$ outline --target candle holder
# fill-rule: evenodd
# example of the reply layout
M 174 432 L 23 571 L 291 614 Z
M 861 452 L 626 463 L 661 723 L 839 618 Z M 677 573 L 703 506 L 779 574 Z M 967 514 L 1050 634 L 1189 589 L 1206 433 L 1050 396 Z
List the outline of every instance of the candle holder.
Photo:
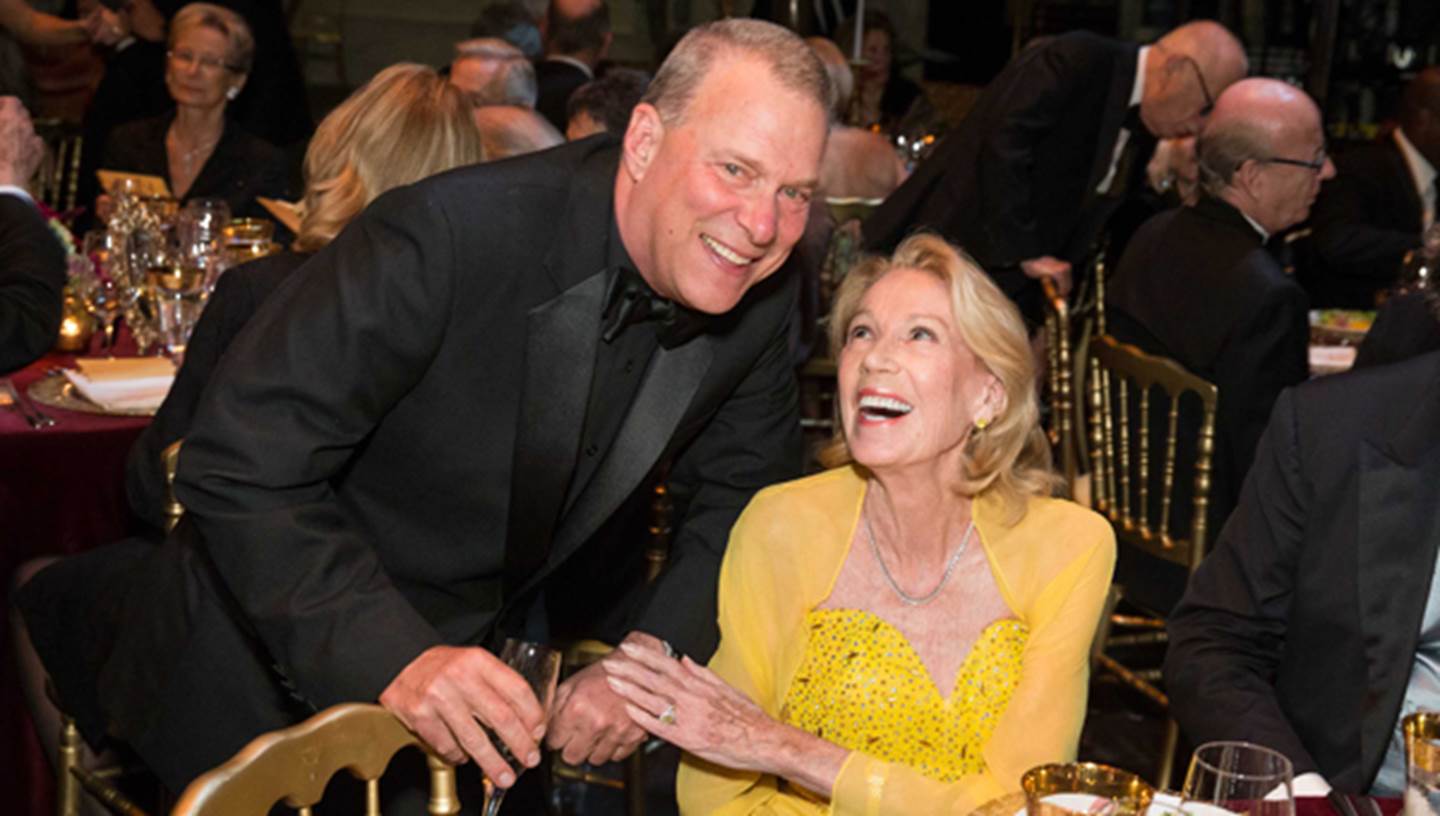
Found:
M 67 285 L 64 290 L 61 321 L 54 349 L 61 352 L 78 353 L 87 349 L 94 331 L 94 319 L 88 312 L 80 298 Z

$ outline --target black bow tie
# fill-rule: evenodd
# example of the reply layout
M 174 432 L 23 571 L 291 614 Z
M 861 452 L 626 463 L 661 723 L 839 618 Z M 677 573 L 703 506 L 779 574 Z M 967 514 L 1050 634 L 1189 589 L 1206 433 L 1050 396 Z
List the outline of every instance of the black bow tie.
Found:
M 656 294 L 636 271 L 627 267 L 619 267 L 607 294 L 601 338 L 609 344 L 631 325 L 651 321 L 657 322 L 657 338 L 662 348 L 671 349 L 680 346 L 702 333 L 706 326 L 705 316 L 690 310 Z

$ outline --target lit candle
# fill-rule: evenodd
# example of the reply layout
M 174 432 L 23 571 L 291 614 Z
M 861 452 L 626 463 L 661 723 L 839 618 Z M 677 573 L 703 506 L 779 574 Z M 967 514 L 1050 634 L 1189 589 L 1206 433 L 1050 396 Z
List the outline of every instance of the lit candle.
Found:
M 861 59 L 864 24 L 864 10 L 865 4 L 864 0 L 858 0 L 855 16 L 855 31 L 853 45 L 852 61 L 858 63 Z

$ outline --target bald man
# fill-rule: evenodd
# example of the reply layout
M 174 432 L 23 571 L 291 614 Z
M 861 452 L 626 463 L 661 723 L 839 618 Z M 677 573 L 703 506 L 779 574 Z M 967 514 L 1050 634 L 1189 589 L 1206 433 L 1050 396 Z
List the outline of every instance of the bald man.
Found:
M 1225 90 L 1195 144 L 1203 193 L 1195 206 L 1164 212 L 1143 224 L 1126 248 L 1107 293 L 1110 333 L 1149 352 L 1168 357 L 1218 387 L 1219 398 L 1208 529 L 1217 532 L 1232 509 L 1279 391 L 1307 379 L 1308 302 L 1304 293 L 1266 248 L 1267 240 L 1306 218 L 1322 182 L 1335 174 L 1327 156 L 1319 109 L 1303 92 L 1275 79 L 1246 79 Z M 1178 599 L 1185 575 L 1129 556 L 1116 572 L 1122 582 L 1150 595 L 1146 605 L 1168 610 Z M 1190 523 L 1190 480 L 1177 478 L 1177 512 L 1172 517 L 1172 534 L 1183 534 Z M 1182 412 L 1186 435 L 1196 432 L 1198 417 Z M 1155 466 L 1160 465 L 1163 449 L 1152 443 Z M 1182 474 L 1190 471 L 1192 461 L 1179 461 Z
M 943 139 L 934 152 L 864 225 L 866 244 L 872 250 L 888 250 L 916 228 L 931 228 L 968 250 L 1033 321 L 1039 315 L 1039 277 L 1052 277 L 1068 291 L 1072 268 L 1086 259 L 1106 219 L 1131 192 L 1139 190 L 1154 139 L 1197 133 L 1217 94 L 1247 73 L 1247 62 L 1241 43 L 1219 24 L 1201 20 L 1178 28 L 1147 47 L 1102 38 L 1087 32 L 1071 32 L 1034 43 L 1015 57 L 987 88 L 966 119 Z
M 471 104 L 477 107 L 489 105 L 509 105 L 531 108 L 535 106 L 538 93 L 537 79 L 534 67 L 519 48 L 499 38 L 482 37 L 460 42 L 455 47 L 456 55 L 451 65 L 450 82 L 466 94 Z
M 1347 151 L 1336 158 L 1338 176 L 1318 197 L 1312 221 L 1314 259 L 1301 270 L 1301 281 L 1310 294 L 1315 308 L 1375 309 L 1377 293 L 1394 284 L 1406 253 L 1420 245 L 1422 230 L 1434 222 L 1436 210 L 1436 177 L 1440 162 L 1440 67 L 1430 67 L 1419 73 L 1406 88 L 1402 98 L 1398 129 L 1374 143 Z

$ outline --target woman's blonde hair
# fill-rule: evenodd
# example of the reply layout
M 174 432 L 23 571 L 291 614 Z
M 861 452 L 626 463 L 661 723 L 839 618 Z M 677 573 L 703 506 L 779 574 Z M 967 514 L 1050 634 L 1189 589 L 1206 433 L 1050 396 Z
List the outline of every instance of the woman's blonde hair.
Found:
M 307 149 L 304 165 L 306 187 L 303 202 L 303 215 L 293 247 L 298 252 L 314 252 L 329 243 L 356 215 L 383 192 L 459 166 L 482 161 L 481 138 L 465 96 L 430 67 L 403 62 L 383 70 L 333 110 L 319 125 Z
M 1017 522 L 1023 514 L 1027 497 L 1053 494 L 1056 484 L 1048 441 L 1040 427 L 1035 364 L 1024 325 L 1015 306 L 968 255 L 934 234 L 919 233 L 904 240 L 889 258 L 869 257 L 847 274 L 836 294 L 829 322 L 829 342 L 838 357 L 867 290 L 892 270 L 904 268 L 928 272 L 947 285 L 958 335 L 984 368 L 997 378 L 1005 395 L 1005 407 L 982 431 L 974 431 L 967 440 L 960 492 L 974 497 L 993 490 L 1007 508 L 1007 522 Z M 841 423 L 837 422 L 835 435 L 819 456 L 822 463 L 832 468 L 852 461 Z
M 231 9 L 208 3 L 198 2 L 186 5 L 179 10 L 169 24 L 167 46 L 173 49 L 181 34 L 193 28 L 209 28 L 223 35 L 227 42 L 226 68 L 237 74 L 248 75 L 251 70 L 255 47 L 252 32 L 244 18 Z

